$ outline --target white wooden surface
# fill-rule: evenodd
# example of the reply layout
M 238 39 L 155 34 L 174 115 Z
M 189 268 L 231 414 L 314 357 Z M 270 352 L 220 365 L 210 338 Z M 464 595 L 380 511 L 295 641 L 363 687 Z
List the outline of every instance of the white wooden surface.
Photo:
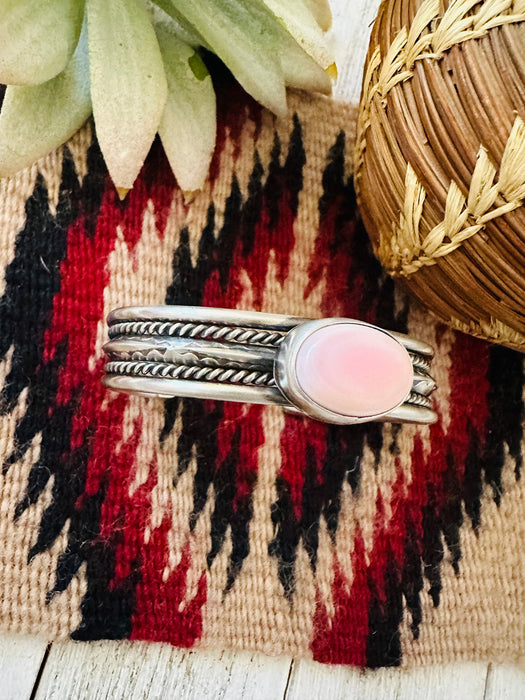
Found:
M 105 700 L 128 697 L 138 700 L 163 700 L 170 697 L 180 700 L 195 700 L 206 698 L 265 700 L 270 697 L 284 698 L 290 667 L 290 659 L 267 658 L 257 654 L 224 652 L 216 653 L 177 650 L 166 645 L 125 642 L 121 643 L 97 642 L 89 645 L 87 652 L 85 643 L 66 643 L 54 645 L 47 661 L 35 696 L 36 700 L 62 700 L 66 698 L 95 698 Z
M 39 638 L 5 635 L 0 638 L 0 700 L 161 700 L 173 698 L 179 700 L 353 700 L 525 700 L 525 671 L 513 667 L 491 666 L 481 663 L 456 664 L 442 667 L 437 666 L 412 670 L 386 669 L 365 672 L 347 667 L 327 667 L 311 661 L 293 661 L 288 658 L 272 658 L 257 654 L 224 652 L 182 651 L 165 645 L 127 642 L 54 643 L 44 661 L 46 643 Z
M 49 648 L 43 639 L 0 634 L 0 700 L 156 700 L 176 698 L 182 700 L 335 700 L 487 700 L 525 700 L 525 671 L 510 667 L 495 667 L 484 664 L 464 664 L 418 669 L 413 671 L 385 670 L 366 672 L 344 667 L 328 667 L 308 661 L 265 657 L 259 654 L 221 652 L 181 651 L 164 645 L 122 642 L 73 643 L 55 643 Z M 362 68 L 367 47 L 370 26 L 381 0 L 331 0 L 334 18 L 333 32 L 339 72 L 339 80 L 334 92 L 336 98 L 356 103 L 360 92 Z
M 0 700 L 24 700 L 30 697 L 40 668 L 46 652 L 47 644 L 45 640 L 31 637 L 8 635 L 0 635 Z
M 485 700 L 525 700 L 525 670 L 516 668 L 511 666 L 493 666 L 491 665 L 488 672 L 485 695 Z
M 361 700 L 367 700 L 399 698 L 403 700 L 433 700 L 437 699 L 450 700 L 483 700 L 486 685 L 487 665 L 474 663 L 439 667 L 420 668 L 412 671 L 385 669 L 363 672 L 345 667 L 334 667 L 327 672 L 318 664 L 308 661 L 295 662 L 285 700 L 305 700 L 305 698 L 355 698 Z

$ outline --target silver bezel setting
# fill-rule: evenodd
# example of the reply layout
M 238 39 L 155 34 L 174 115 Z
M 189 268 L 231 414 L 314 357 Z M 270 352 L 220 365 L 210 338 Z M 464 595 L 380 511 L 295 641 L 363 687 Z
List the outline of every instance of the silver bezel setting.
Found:
M 278 386 L 291 403 L 299 408 L 308 416 L 315 419 L 333 424 L 348 425 L 380 420 L 384 420 L 386 416 L 390 416 L 404 404 L 406 396 L 398 404 L 381 413 L 365 416 L 354 416 L 332 411 L 318 403 L 305 392 L 297 376 L 297 359 L 303 345 L 312 335 L 325 328 L 338 325 L 348 325 L 369 327 L 380 333 L 387 335 L 402 347 L 410 362 L 410 356 L 405 346 L 392 334 L 371 324 L 354 320 L 342 318 L 332 318 L 306 322 L 296 327 L 288 333 L 278 352 L 275 362 L 274 375 Z M 412 381 L 414 373 L 412 367 Z

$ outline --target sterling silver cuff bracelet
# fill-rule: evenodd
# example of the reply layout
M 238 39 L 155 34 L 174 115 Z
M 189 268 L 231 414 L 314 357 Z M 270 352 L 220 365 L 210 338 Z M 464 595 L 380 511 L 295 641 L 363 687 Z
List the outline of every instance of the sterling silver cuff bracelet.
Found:
M 104 347 L 107 357 L 105 385 L 113 390 L 153 397 L 187 397 L 261 404 L 277 404 L 286 410 L 329 423 L 345 425 L 374 421 L 432 423 L 437 419 L 429 397 L 436 385 L 429 373 L 433 352 L 430 346 L 405 335 L 384 330 L 360 321 L 343 318 L 313 320 L 291 316 L 245 311 L 187 306 L 121 307 L 108 316 L 110 341 Z

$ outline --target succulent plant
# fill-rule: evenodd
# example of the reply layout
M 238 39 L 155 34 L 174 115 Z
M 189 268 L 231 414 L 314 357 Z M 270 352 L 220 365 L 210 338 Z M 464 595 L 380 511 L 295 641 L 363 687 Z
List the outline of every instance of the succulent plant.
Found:
M 0 176 L 10 175 L 31 164 L 70 138 L 93 113 L 98 141 L 112 179 L 122 198 L 132 187 L 157 132 L 179 185 L 186 193 L 199 189 L 205 180 L 215 145 L 216 103 L 212 80 L 202 56 L 203 50 L 217 54 L 248 93 L 279 116 L 286 112 L 286 86 L 330 93 L 333 61 L 324 35 L 331 20 L 326 0 L 4 0 L 0 3 L 0 82 L 7 85 L 0 115 Z

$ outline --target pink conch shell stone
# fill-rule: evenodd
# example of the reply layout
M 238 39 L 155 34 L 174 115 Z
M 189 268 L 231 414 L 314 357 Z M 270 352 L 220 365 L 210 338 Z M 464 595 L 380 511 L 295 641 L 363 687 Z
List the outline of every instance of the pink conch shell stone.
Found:
M 315 402 L 328 410 L 345 415 L 361 418 L 382 414 L 395 408 L 405 400 L 411 388 L 413 380 L 413 365 L 407 350 L 391 336 L 373 327 L 354 323 L 341 323 L 318 329 L 304 341 L 298 351 L 296 359 L 296 373 L 297 379 L 304 392 Z

